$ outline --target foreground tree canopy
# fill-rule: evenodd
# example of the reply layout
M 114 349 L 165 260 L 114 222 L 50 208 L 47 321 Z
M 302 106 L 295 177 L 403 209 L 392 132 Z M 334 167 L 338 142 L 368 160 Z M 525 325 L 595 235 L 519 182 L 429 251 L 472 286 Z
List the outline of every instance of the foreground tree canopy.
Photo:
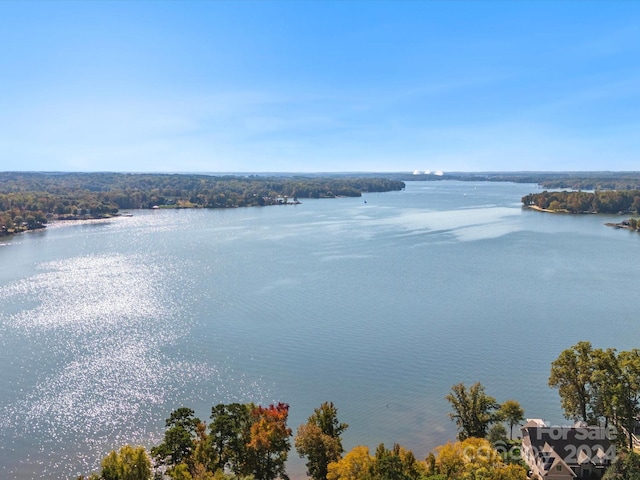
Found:
M 348 428 L 347 424 L 338 422 L 337 409 L 332 402 L 325 402 L 309 417 L 307 423 L 300 426 L 295 439 L 295 447 L 300 456 L 307 458 L 307 474 L 314 480 L 322 480 L 327 478 L 328 465 L 339 460 L 343 452 L 340 435 Z
M 605 473 L 602 478 L 602 480 L 640 480 L 640 454 L 630 451 L 620 456 L 614 461 L 612 465 Z
M 510 440 L 514 439 L 513 438 L 513 427 L 517 425 L 524 420 L 524 410 L 517 401 L 513 400 L 506 400 L 500 407 L 497 413 L 497 417 L 502 421 L 506 422 L 509 426 L 510 430 Z
M 252 475 L 256 480 L 287 479 L 285 465 L 290 447 L 289 437 L 293 434 L 287 424 L 289 405 L 280 403 L 266 407 L 249 404 L 226 404 L 213 406 L 208 436 L 205 424 L 195 417 L 192 410 L 184 408 L 174 411 L 168 421 L 163 443 L 152 449 L 152 454 L 158 465 L 164 465 L 169 476 L 185 478 L 202 476 L 206 472 L 212 474 L 218 471 L 229 471 L 240 477 Z
M 478 382 L 468 388 L 462 383 L 453 386 L 450 393 L 445 397 L 452 406 L 453 412 L 449 414 L 450 418 L 455 421 L 459 430 L 458 437 L 461 441 L 471 437 L 482 438 L 486 436 L 490 424 L 498 420 L 497 410 L 500 406 L 493 397 L 487 395 L 483 386 Z
M 349 427 L 338 420 L 337 409 L 332 402 L 326 402 L 314 410 L 305 423 L 298 427 L 294 445 L 300 457 L 306 458 L 307 474 L 313 480 L 526 480 L 528 471 L 519 454 L 520 442 L 513 439 L 513 428 L 524 419 L 524 411 L 516 400 L 508 400 L 501 404 L 486 393 L 483 385 L 478 382 L 468 388 L 462 383 L 454 385 L 446 397 L 452 408 L 449 417 L 457 423 L 459 441 L 440 446 L 424 460 L 417 459 L 411 451 L 395 443 L 390 450 L 381 443 L 372 456 L 367 446 L 358 445 L 344 455 L 341 435 Z M 194 480 L 289 480 L 285 467 L 291 445 L 292 430 L 287 425 L 289 406 L 283 403 L 263 405 L 232 403 L 212 406 L 209 425 L 197 418 L 193 410 L 183 407 L 172 412 L 167 420 L 163 441 L 152 449 L 149 456 L 143 447 L 124 446 L 118 451 L 113 451 L 102 460 L 101 472 L 88 477 L 93 480 L 144 480 L 157 479 Z M 640 412 L 640 350 L 623 351 L 594 349 L 589 342 L 580 342 L 561 353 L 552 364 L 549 385 L 559 390 L 563 409 L 567 418 L 606 425 L 612 423 L 626 434 L 618 437 L 627 440 L 622 456 L 608 469 L 605 479 L 635 479 L 640 457 L 633 453 L 633 431 Z M 504 423 L 510 428 L 509 439 Z
M 113 451 L 103 459 L 101 472 L 89 476 L 90 480 L 139 480 L 162 479 L 185 480 L 258 480 L 288 479 L 285 464 L 290 447 L 291 430 L 287 427 L 288 405 L 283 403 L 266 406 L 232 403 L 212 406 L 209 426 L 197 418 L 193 410 L 186 408 L 175 409 L 166 421 L 166 428 L 162 442 L 151 449 L 150 456 L 143 447 L 124 446 L 118 451 Z M 419 461 L 411 451 L 395 443 L 390 450 L 380 443 L 372 456 L 367 446 L 357 446 L 344 455 L 340 436 L 348 426 L 338 420 L 336 407 L 330 402 L 325 402 L 313 412 L 305 424 L 299 426 L 295 444 L 300 456 L 307 459 L 308 475 L 314 480 L 438 480 L 445 478 L 467 479 L 475 467 L 482 467 L 486 479 L 521 480 L 520 470 L 506 464 L 486 440 L 471 437 L 462 443 L 448 444 L 437 449 L 438 456 L 430 455 L 430 461 Z
M 434 480 L 438 479 L 465 480 L 474 480 L 479 478 L 489 480 L 527 480 L 527 471 L 522 465 L 505 463 L 499 454 L 486 439 L 470 437 L 460 442 L 449 443 L 436 449 L 437 454 L 430 463 L 429 472 Z
M 375 456 L 370 456 L 368 447 L 362 446 L 357 446 L 338 461 L 330 463 L 328 467 L 327 480 L 419 480 L 427 477 L 427 468 L 425 463 L 417 461 L 412 452 L 396 444 L 389 450 L 381 443 L 376 450 Z
M 329 198 L 339 196 L 359 196 L 364 192 L 379 192 L 404 189 L 404 182 L 386 178 L 339 175 L 329 176 L 222 176 L 179 174 L 72 173 L 0 172 L 0 235 L 42 227 L 48 219 L 99 218 L 115 214 L 121 209 L 170 208 L 227 208 L 247 206 L 261 206 L 292 202 L 300 198 Z
M 633 449 L 633 433 L 637 419 L 640 415 L 640 349 L 618 352 L 614 349 L 594 349 L 590 342 L 582 341 L 568 349 L 564 350 L 552 364 L 548 385 L 558 389 L 565 416 L 570 419 L 584 421 L 591 424 L 601 423 L 606 425 L 612 423 L 626 436 L 628 448 Z

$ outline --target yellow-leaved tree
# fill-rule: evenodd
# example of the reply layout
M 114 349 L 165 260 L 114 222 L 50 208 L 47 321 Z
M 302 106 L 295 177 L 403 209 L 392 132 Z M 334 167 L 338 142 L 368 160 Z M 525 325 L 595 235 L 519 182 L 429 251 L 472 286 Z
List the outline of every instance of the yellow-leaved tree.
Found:
M 491 444 L 485 439 L 470 437 L 461 442 L 448 443 L 436 449 L 437 454 L 435 462 L 435 473 L 451 480 L 527 480 L 527 471 L 521 466 L 512 464 L 508 465 L 504 464 L 498 452 L 492 448 Z
M 329 463 L 328 467 L 327 480 L 359 480 L 365 477 L 370 471 L 374 459 L 369 453 L 369 448 L 365 446 L 356 446 L 341 459 L 335 462 Z

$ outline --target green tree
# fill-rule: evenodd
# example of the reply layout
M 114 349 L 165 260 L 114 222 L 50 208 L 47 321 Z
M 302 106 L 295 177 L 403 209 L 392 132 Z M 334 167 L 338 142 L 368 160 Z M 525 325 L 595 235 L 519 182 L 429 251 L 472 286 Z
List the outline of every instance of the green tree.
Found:
M 634 348 L 633 350 L 620 352 L 618 359 L 620 374 L 617 386 L 615 390 L 617 394 L 615 398 L 616 414 L 617 423 L 627 435 L 629 450 L 633 450 L 633 434 L 637 420 L 640 415 L 640 350 Z
M 571 348 L 562 352 L 557 360 L 553 362 L 549 384 L 558 388 L 567 418 L 584 420 L 591 423 L 602 421 L 607 425 L 610 421 L 627 436 L 627 447 L 633 448 L 633 432 L 637 418 L 640 414 L 640 350 L 635 349 L 618 353 L 613 349 L 592 349 L 590 342 L 580 342 Z
M 391 450 L 387 450 L 382 443 L 377 448 L 373 463 L 370 468 L 372 480 L 417 480 L 423 477 L 427 472 L 427 468 L 425 464 L 418 462 L 412 452 L 395 443 Z
M 328 463 L 337 461 L 343 452 L 340 435 L 349 426 L 344 423 L 340 423 L 337 418 L 337 409 L 332 402 L 325 402 L 309 417 L 307 423 L 299 426 L 295 440 L 295 446 L 300 457 L 307 457 L 307 474 L 314 480 L 326 480 Z
M 209 427 L 210 432 L 209 439 L 211 456 L 210 460 L 215 469 L 223 470 L 228 469 L 238 475 L 248 475 L 251 471 L 248 456 L 248 445 L 251 440 L 251 428 L 253 421 L 251 413 L 255 406 L 251 404 L 232 403 L 227 405 L 222 403 L 212 407 L 211 420 Z
M 195 416 L 195 412 L 192 409 L 183 407 L 172 412 L 170 416 L 166 421 L 166 425 L 167 429 L 164 434 L 164 441 L 159 445 L 151 449 L 151 454 L 156 460 L 160 464 L 171 466 L 175 466 L 188 460 L 194 450 L 197 426 L 202 422 Z
M 191 474 L 187 465 L 183 463 L 181 463 L 167 472 L 168 476 L 173 480 L 193 480 L 193 476 Z
M 619 456 L 606 471 L 601 480 L 640 480 L 640 455 L 632 451 Z
M 402 461 L 399 455 L 392 451 L 386 449 L 382 443 L 377 448 L 376 452 L 371 470 L 372 476 L 372 480 L 408 480 L 408 477 L 404 474 Z
M 502 423 L 496 423 L 489 428 L 487 436 L 487 440 L 494 446 L 500 442 L 506 445 L 507 437 L 507 433 L 506 429 Z
M 550 202 L 548 209 L 555 211 L 563 209 L 563 205 L 559 202 L 556 200 L 554 200 Z
M 595 365 L 593 351 L 590 342 L 582 341 L 570 348 L 563 351 L 556 360 L 552 362 L 550 376 L 548 382 L 550 387 L 557 388 L 561 399 L 561 405 L 567 418 L 577 420 L 594 423 L 597 409 L 593 402 L 592 387 L 593 374 Z
M 616 349 L 609 349 L 605 350 L 597 349 L 592 351 L 592 358 L 594 363 L 591 381 L 591 387 L 590 391 L 591 397 L 590 403 L 593 404 L 599 418 L 607 425 L 616 418 L 616 404 L 618 384 L 618 380 L 621 375 Z
M 468 389 L 461 383 L 453 386 L 450 393 L 445 398 L 449 401 L 454 411 L 448 415 L 455 422 L 459 430 L 458 439 L 462 441 L 470 437 L 484 438 L 487 434 L 487 430 L 489 425 L 497 420 L 495 412 L 499 405 L 493 397 L 486 395 L 485 390 L 481 383 L 477 382 Z
M 144 447 L 133 447 L 125 444 L 118 452 L 112 451 L 108 456 L 104 458 L 101 465 L 102 467 L 101 477 L 105 480 L 148 480 L 152 478 L 151 463 L 149 457 Z
M 524 411 L 518 402 L 514 400 L 506 400 L 500 407 L 497 413 L 498 418 L 502 421 L 505 421 L 510 427 L 510 434 L 509 439 L 512 440 L 513 438 L 513 427 L 517 425 L 524 420 Z

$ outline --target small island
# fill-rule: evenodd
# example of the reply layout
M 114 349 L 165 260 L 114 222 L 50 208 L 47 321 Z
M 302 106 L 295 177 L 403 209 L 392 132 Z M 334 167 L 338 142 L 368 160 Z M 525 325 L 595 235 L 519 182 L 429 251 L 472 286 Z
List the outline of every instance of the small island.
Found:
M 633 218 L 628 219 L 618 223 L 609 222 L 604 225 L 619 229 L 626 229 L 630 231 L 636 232 L 640 232 L 640 220 Z

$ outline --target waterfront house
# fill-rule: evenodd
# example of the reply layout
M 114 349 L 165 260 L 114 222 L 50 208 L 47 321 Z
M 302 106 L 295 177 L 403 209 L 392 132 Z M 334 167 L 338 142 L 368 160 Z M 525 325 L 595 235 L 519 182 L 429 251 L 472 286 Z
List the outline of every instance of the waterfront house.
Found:
M 588 479 L 601 478 L 607 468 L 615 457 L 615 432 L 610 428 L 591 426 L 581 423 L 571 426 L 550 426 L 539 419 L 528 419 L 526 424 L 521 428 L 522 434 L 522 457 L 529 467 L 530 471 L 530 478 L 538 478 L 542 480 L 555 480 Z

